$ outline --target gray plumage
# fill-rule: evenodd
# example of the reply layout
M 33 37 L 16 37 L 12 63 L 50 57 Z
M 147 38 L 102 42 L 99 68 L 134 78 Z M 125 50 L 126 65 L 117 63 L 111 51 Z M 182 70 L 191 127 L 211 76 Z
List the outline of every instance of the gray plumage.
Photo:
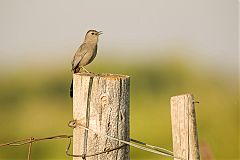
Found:
M 80 72 L 80 71 L 82 67 L 85 71 L 84 65 L 85 66 L 92 62 L 93 60 L 96 56 L 97 52 L 97 48 L 98 38 L 101 33 L 102 35 L 102 32 L 99 32 L 94 30 L 90 30 L 86 33 L 85 38 L 85 39 L 83 43 L 78 49 L 73 58 L 72 63 L 72 71 L 75 73 Z
M 96 56 L 97 52 L 97 48 L 98 38 L 101 33 L 103 32 L 94 30 L 90 30 L 86 33 L 85 38 L 83 44 L 79 47 L 74 56 L 72 62 L 72 71 L 75 73 L 77 73 L 81 71 L 81 69 L 82 69 L 88 72 L 84 67 L 85 66 L 92 62 L 93 60 Z M 73 95 L 73 81 L 70 88 L 70 97 L 74 96 Z

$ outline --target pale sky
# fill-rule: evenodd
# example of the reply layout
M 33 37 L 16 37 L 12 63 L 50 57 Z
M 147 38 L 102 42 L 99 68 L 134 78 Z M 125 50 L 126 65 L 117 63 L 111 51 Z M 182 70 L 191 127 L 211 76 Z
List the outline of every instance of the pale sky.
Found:
M 178 47 L 188 48 L 194 52 L 197 60 L 203 60 L 203 63 L 212 63 L 222 69 L 233 70 L 237 70 L 238 56 L 238 0 L 123 0 L 119 1 L 109 0 L 94 1 L 66 0 L 0 0 L 0 63 L 9 67 L 29 63 L 34 58 L 40 61 L 48 63 L 53 59 L 58 60 L 57 56 L 69 58 L 66 63 L 71 59 L 74 53 L 83 39 L 85 32 L 89 29 L 93 29 L 102 30 L 105 34 L 100 37 L 99 48 L 101 54 L 109 54 L 109 51 L 118 53 L 125 54 L 140 54 L 144 57 L 157 51 L 162 51 L 170 47 Z

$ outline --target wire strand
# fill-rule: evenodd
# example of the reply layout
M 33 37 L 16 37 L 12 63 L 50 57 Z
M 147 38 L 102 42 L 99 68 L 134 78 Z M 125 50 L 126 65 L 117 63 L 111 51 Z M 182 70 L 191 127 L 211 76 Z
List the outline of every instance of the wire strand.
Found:
M 147 144 L 143 142 L 141 142 L 137 140 L 131 139 L 132 141 L 133 142 L 130 142 L 123 140 L 104 134 L 99 132 L 97 132 L 84 126 L 80 124 L 75 122 L 71 121 L 68 123 L 71 124 L 71 123 L 76 126 L 69 126 L 72 127 L 79 127 L 83 129 L 87 130 L 96 134 L 101 135 L 110 139 L 126 144 L 130 146 L 132 146 L 139 149 L 153 153 L 165 156 L 174 158 L 184 160 L 183 158 L 177 157 L 173 155 L 173 152 L 163 148 Z M 146 147 L 139 145 L 137 145 L 140 144 L 145 145 Z M 131 143 L 134 142 L 136 143 Z M 137 143 L 138 143 L 138 144 L 134 144 Z

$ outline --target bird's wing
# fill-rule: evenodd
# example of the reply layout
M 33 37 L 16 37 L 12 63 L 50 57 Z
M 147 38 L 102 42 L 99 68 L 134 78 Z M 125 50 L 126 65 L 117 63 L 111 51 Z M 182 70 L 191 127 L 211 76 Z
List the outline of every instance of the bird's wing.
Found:
M 81 61 L 85 54 L 87 53 L 88 49 L 88 47 L 87 46 L 84 42 L 79 48 L 75 54 L 72 61 L 72 70 L 74 70 L 78 65 Z

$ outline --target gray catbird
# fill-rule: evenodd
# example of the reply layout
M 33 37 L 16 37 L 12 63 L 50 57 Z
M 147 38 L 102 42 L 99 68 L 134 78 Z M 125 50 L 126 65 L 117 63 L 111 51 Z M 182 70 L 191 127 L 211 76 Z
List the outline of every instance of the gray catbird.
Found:
M 92 62 L 93 60 L 96 56 L 97 52 L 97 48 L 98 38 L 101 33 L 102 35 L 102 31 L 90 30 L 86 33 L 85 38 L 83 44 L 79 47 L 74 56 L 72 62 L 72 69 L 73 73 L 76 73 L 81 72 L 81 69 L 87 72 L 89 72 L 83 67 L 85 66 Z M 73 81 L 72 79 L 70 90 L 70 97 L 73 97 Z

